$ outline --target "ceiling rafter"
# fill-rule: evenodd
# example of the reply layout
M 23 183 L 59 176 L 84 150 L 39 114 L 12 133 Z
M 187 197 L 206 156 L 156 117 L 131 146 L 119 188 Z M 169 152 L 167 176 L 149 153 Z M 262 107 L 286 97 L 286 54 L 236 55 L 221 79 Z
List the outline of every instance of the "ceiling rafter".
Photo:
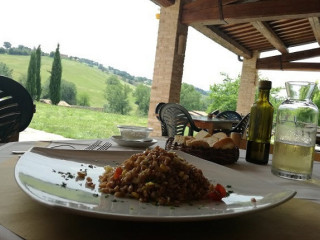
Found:
M 303 71 L 319 71 L 320 67 L 320 63 L 300 62 L 292 62 L 295 61 L 302 60 L 320 56 L 320 48 L 316 48 L 312 49 L 301 51 L 285 54 L 269 57 L 257 59 L 256 69 L 279 70 Z
M 243 3 L 234 1 L 229 1 L 229 3 L 219 5 L 219 0 L 198 0 L 184 5 L 181 18 L 181 22 L 188 25 L 195 23 L 201 23 L 213 25 L 220 24 L 224 22 L 231 23 L 238 23 L 260 21 L 265 21 L 278 20 L 284 18 L 288 19 L 305 18 L 312 15 L 315 16 L 320 17 L 320 4 L 319 0 L 301 0 L 281 1 L 277 0 L 261 1 L 247 2 Z
M 168 7 L 174 4 L 175 2 L 175 0 L 152 0 L 154 3 L 162 7 Z
M 225 5 L 232 3 L 238 2 L 240 0 L 209 0 L 211 1 L 205 0 L 195 0 L 197 1 L 193 1 L 187 4 L 185 4 L 183 8 L 186 10 L 199 10 L 207 8 L 217 7 L 221 4 L 222 6 Z
M 268 40 L 279 52 L 283 53 L 287 53 L 289 52 L 287 48 L 283 42 L 282 41 L 271 28 L 266 22 L 256 21 L 258 22 L 252 22 L 252 25 Z
M 207 26 L 199 24 L 194 24 L 191 26 L 203 34 L 231 51 L 246 58 L 251 58 L 252 56 L 252 52 L 245 48 L 222 32 L 220 31 L 216 28 L 212 26 L 211 25 L 209 29 L 208 26 Z
M 320 63 L 314 63 L 294 62 L 271 62 L 273 63 L 265 64 L 257 63 L 256 68 L 260 70 L 274 70 L 293 71 L 316 71 L 318 72 L 320 68 Z
M 318 17 L 311 17 L 313 18 L 309 18 L 309 21 L 311 26 L 316 39 L 319 45 L 320 45 L 320 21 Z

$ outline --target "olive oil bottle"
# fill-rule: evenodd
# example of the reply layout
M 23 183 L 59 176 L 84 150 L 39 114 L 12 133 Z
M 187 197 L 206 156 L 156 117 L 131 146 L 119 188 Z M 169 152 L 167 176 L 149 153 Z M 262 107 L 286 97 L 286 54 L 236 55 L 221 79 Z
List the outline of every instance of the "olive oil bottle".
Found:
M 267 164 L 269 158 L 270 142 L 274 109 L 272 105 L 269 101 L 270 90 L 272 85 L 271 81 L 259 81 L 259 93 L 257 101 L 252 105 L 250 113 L 250 118 L 248 136 L 247 140 L 246 161 L 257 164 Z

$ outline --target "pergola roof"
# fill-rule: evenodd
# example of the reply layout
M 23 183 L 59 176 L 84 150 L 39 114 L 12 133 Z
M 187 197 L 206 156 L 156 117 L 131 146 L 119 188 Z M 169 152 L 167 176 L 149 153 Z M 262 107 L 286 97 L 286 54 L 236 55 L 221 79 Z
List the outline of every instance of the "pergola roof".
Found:
M 257 69 L 320 71 L 320 63 L 292 62 L 299 60 L 320 56 L 320 48 L 311 49 L 298 52 L 290 53 L 289 49 L 292 47 L 306 45 L 312 43 L 316 43 L 320 44 L 320 0 L 196 0 L 192 1 L 184 1 L 180 19 L 181 23 L 185 24 L 194 28 L 208 37 L 234 53 L 244 58 L 251 58 L 254 51 L 263 52 L 274 50 L 278 50 L 280 54 L 275 56 L 266 58 L 260 58 L 257 63 Z M 175 0 L 151 0 L 162 7 L 169 7 L 175 3 Z

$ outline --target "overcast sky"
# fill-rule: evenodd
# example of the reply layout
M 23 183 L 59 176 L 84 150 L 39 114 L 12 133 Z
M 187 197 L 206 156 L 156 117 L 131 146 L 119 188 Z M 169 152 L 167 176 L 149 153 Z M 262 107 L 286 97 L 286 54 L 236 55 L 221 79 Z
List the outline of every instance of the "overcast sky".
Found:
M 110 66 L 127 72 L 132 75 L 146 77 L 152 79 L 157 40 L 158 26 L 159 22 L 154 15 L 160 11 L 159 7 L 149 0 L 35 0 L 8 0 L 1 2 L 0 22 L 1 22 L 0 43 L 1 47 L 4 41 L 8 41 L 15 47 L 22 45 L 33 48 L 40 44 L 43 51 L 48 52 L 55 51 L 57 44 L 60 43 L 60 52 L 67 55 L 90 59 L 99 62 L 106 67 Z M 222 78 L 219 72 L 224 72 L 234 79 L 240 73 L 242 65 L 238 60 L 237 56 L 191 28 L 189 28 L 184 68 L 183 82 L 189 83 L 208 91 L 211 84 L 220 82 Z M 320 80 L 320 73 L 305 72 L 259 71 L 260 75 L 268 78 L 273 82 L 273 86 L 284 86 L 284 82 L 290 80 L 307 80 L 311 81 Z

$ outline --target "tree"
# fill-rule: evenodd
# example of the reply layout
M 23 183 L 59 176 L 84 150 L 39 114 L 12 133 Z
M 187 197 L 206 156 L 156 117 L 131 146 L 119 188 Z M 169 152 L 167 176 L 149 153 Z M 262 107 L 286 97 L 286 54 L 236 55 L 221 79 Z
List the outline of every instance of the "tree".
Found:
M 182 83 L 180 97 L 180 104 L 186 108 L 188 110 L 201 110 L 201 94 L 197 91 L 195 90 L 194 86 L 184 83 Z
M 0 75 L 6 76 L 7 77 L 12 78 L 12 75 L 13 69 L 9 69 L 9 68 L 5 63 L 1 62 L 0 63 Z
M 61 99 L 67 102 L 68 104 L 75 105 L 77 104 L 77 91 L 76 86 L 74 83 L 63 80 L 61 82 Z
M 36 93 L 36 100 L 39 101 L 40 99 L 42 89 L 41 86 L 41 77 L 40 73 L 41 69 L 41 50 L 40 45 L 39 45 L 36 51 L 36 64 L 35 75 Z
M 105 108 L 107 112 L 117 113 L 124 114 L 122 115 L 128 114 L 128 113 L 131 109 L 129 102 L 128 96 L 131 90 L 128 85 L 122 85 L 119 80 L 116 76 L 112 75 L 107 79 L 106 84 L 107 85 L 105 93 L 105 97 L 107 101 Z
M 51 99 L 52 104 L 56 105 L 60 102 L 61 96 L 61 84 L 62 70 L 61 59 L 59 49 L 59 43 L 58 45 L 55 52 L 52 67 L 50 80 L 49 89 L 50 101 Z
M 150 99 L 150 87 L 148 87 L 143 84 L 139 84 L 136 88 L 135 91 L 134 96 L 135 94 L 135 102 L 138 106 L 138 110 L 143 114 L 146 115 L 148 114 Z
M 78 101 L 77 101 L 80 106 L 90 106 L 90 99 L 88 94 L 86 93 L 80 93 L 79 96 Z
M 312 102 L 317 106 L 319 110 L 318 125 L 319 127 L 320 125 L 320 94 L 318 82 L 317 80 L 316 83 L 312 96 Z
M 3 46 L 7 49 L 10 49 L 12 45 L 11 44 L 10 42 L 4 42 Z
M 20 84 L 26 88 L 27 84 L 27 75 L 26 74 L 22 74 L 19 78 L 18 81 Z
M 226 73 L 221 73 L 225 78 L 221 84 L 215 84 L 212 86 L 210 86 L 210 93 L 209 98 L 211 101 L 211 103 L 208 108 L 208 112 L 211 112 L 218 109 L 221 111 L 232 110 L 236 110 L 237 103 L 238 97 L 238 92 L 240 84 L 240 76 L 239 76 L 234 80 L 229 77 Z
M 49 89 L 50 81 L 50 76 L 46 82 L 45 81 L 42 88 L 42 92 L 41 97 L 45 99 L 49 99 L 50 97 Z
M 31 54 L 28 69 L 27 79 L 26 88 L 30 95 L 31 95 L 32 99 L 36 99 L 36 63 L 36 54 L 34 51 Z
M 240 83 L 240 74 L 235 80 L 231 79 L 225 72 L 220 74 L 226 77 L 221 84 L 215 84 L 212 86 L 210 86 L 210 93 L 209 98 L 211 102 L 208 108 L 208 112 L 219 109 L 220 111 L 231 110 L 235 111 L 237 106 L 238 94 Z M 277 87 L 279 88 L 272 88 L 270 92 L 270 101 L 275 110 L 274 115 L 275 118 L 277 109 L 282 102 L 284 101 L 284 97 L 278 95 L 283 88 Z M 256 91 L 255 100 L 258 96 L 258 88 Z M 269 80 L 267 79 L 261 79 L 259 75 L 257 80 Z

